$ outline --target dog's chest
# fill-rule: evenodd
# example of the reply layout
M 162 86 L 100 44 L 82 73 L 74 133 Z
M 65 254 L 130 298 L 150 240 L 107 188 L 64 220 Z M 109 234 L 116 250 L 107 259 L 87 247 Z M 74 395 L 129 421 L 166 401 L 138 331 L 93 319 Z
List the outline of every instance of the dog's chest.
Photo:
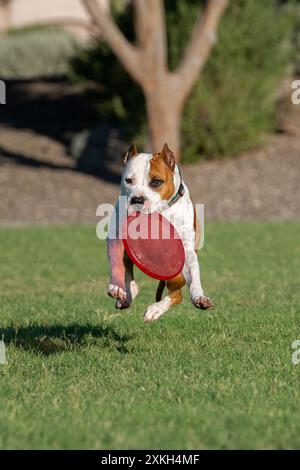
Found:
M 183 196 L 173 205 L 162 212 L 162 215 L 173 225 L 183 240 L 183 241 L 187 238 L 191 239 L 191 233 L 194 234 L 194 208 L 187 189 L 185 185 L 185 192 Z

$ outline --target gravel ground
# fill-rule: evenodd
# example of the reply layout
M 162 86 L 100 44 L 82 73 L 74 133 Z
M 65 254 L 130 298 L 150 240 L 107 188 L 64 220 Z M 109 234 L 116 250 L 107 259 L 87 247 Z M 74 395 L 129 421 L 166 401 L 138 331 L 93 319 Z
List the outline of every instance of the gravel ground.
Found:
M 103 202 L 113 203 L 117 197 L 119 189 L 117 185 L 98 177 L 76 171 L 72 160 L 69 156 L 65 139 L 60 139 L 62 122 L 57 119 L 53 125 L 54 133 L 44 131 L 53 130 L 48 121 L 43 123 L 39 121 L 40 109 L 45 105 L 43 100 L 38 104 L 23 93 L 22 104 L 27 98 L 29 109 L 22 107 L 23 121 L 14 126 L 15 107 L 19 102 L 14 104 L 0 124 L 0 225 L 80 223 L 80 222 L 97 223 L 96 207 Z M 205 203 L 206 220 L 266 220 L 270 221 L 294 219 L 300 219 L 300 132 L 299 105 L 297 109 L 297 120 L 293 119 L 293 130 L 289 134 L 283 133 L 270 137 L 264 147 L 244 154 L 237 158 L 220 161 L 211 161 L 182 167 L 183 176 L 192 193 L 194 202 Z M 36 116 L 29 116 L 33 104 L 38 107 Z M 47 116 L 51 115 L 54 120 L 56 107 L 47 110 Z M 29 120 L 32 125 L 28 130 L 24 125 Z M 39 95 L 44 99 L 43 87 Z
M 293 219 L 300 219 L 300 137 L 282 136 L 274 136 L 264 149 L 252 151 L 240 157 L 220 162 L 215 161 L 183 168 L 184 177 L 192 191 L 195 201 L 204 201 L 207 219 L 244 220 L 266 220 L 273 221 Z
M 0 144 L 2 151 L 0 155 L 0 225 L 40 223 L 68 223 L 87 222 L 94 223 L 98 220 L 95 214 L 98 205 L 105 202 L 113 203 L 118 195 L 118 186 L 93 176 L 74 171 L 71 160 L 65 154 L 64 146 L 48 138 L 35 135 L 30 131 L 18 131 L 7 129 L 1 133 Z M 231 160 L 206 162 L 182 167 L 184 179 L 191 191 L 194 202 L 205 203 L 206 219 L 243 220 L 273 220 L 300 219 L 300 136 L 275 136 L 264 149 L 260 149 Z
M 95 215 L 97 206 L 103 202 L 113 202 L 118 194 L 118 186 L 104 181 L 99 178 L 78 172 L 74 170 L 72 160 L 66 156 L 64 146 L 48 138 L 34 135 L 29 131 L 17 131 L 7 130 L 1 134 L 0 145 L 2 152 L 0 156 L 0 221 L 1 225 L 40 223 L 46 224 L 51 223 L 66 223 L 93 222 L 97 220 Z M 24 158 L 21 163 L 18 156 L 21 149 Z M 32 164 L 26 164 L 26 156 L 31 159 Z

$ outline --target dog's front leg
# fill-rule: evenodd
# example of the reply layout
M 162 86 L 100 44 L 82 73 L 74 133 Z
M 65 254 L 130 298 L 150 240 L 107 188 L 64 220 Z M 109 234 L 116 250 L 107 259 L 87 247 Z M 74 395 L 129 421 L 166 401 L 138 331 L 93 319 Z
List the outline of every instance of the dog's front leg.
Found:
M 110 263 L 110 280 L 107 293 L 110 296 L 123 303 L 126 301 L 125 273 L 124 256 L 124 246 L 122 240 L 118 239 L 109 239 L 108 237 L 107 241 L 108 255 Z
M 213 307 L 213 304 L 209 297 L 206 297 L 203 292 L 200 277 L 200 269 L 197 254 L 194 250 L 190 249 L 186 251 L 186 259 L 185 264 L 183 270 L 183 274 L 186 280 L 187 285 L 189 288 L 191 301 L 197 308 L 204 309 L 209 309 Z

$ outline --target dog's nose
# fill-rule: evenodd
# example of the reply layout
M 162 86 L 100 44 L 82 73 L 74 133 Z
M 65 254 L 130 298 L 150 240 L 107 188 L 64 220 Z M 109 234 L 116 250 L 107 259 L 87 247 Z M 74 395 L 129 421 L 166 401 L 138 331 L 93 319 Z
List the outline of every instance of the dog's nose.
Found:
M 132 205 L 143 205 L 146 199 L 144 196 L 135 196 L 131 198 L 130 203 Z

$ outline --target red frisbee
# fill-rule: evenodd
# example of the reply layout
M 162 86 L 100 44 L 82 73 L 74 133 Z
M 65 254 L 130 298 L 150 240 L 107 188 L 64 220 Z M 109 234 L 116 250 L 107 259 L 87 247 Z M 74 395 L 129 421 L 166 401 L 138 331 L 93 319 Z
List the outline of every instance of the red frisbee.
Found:
M 156 212 L 148 215 L 138 212 L 129 216 L 125 222 L 122 233 L 124 246 L 129 257 L 138 268 L 146 274 L 156 279 L 163 280 L 171 279 L 178 275 L 182 270 L 185 259 L 184 247 L 181 239 L 178 233 L 172 224 L 159 213 Z

